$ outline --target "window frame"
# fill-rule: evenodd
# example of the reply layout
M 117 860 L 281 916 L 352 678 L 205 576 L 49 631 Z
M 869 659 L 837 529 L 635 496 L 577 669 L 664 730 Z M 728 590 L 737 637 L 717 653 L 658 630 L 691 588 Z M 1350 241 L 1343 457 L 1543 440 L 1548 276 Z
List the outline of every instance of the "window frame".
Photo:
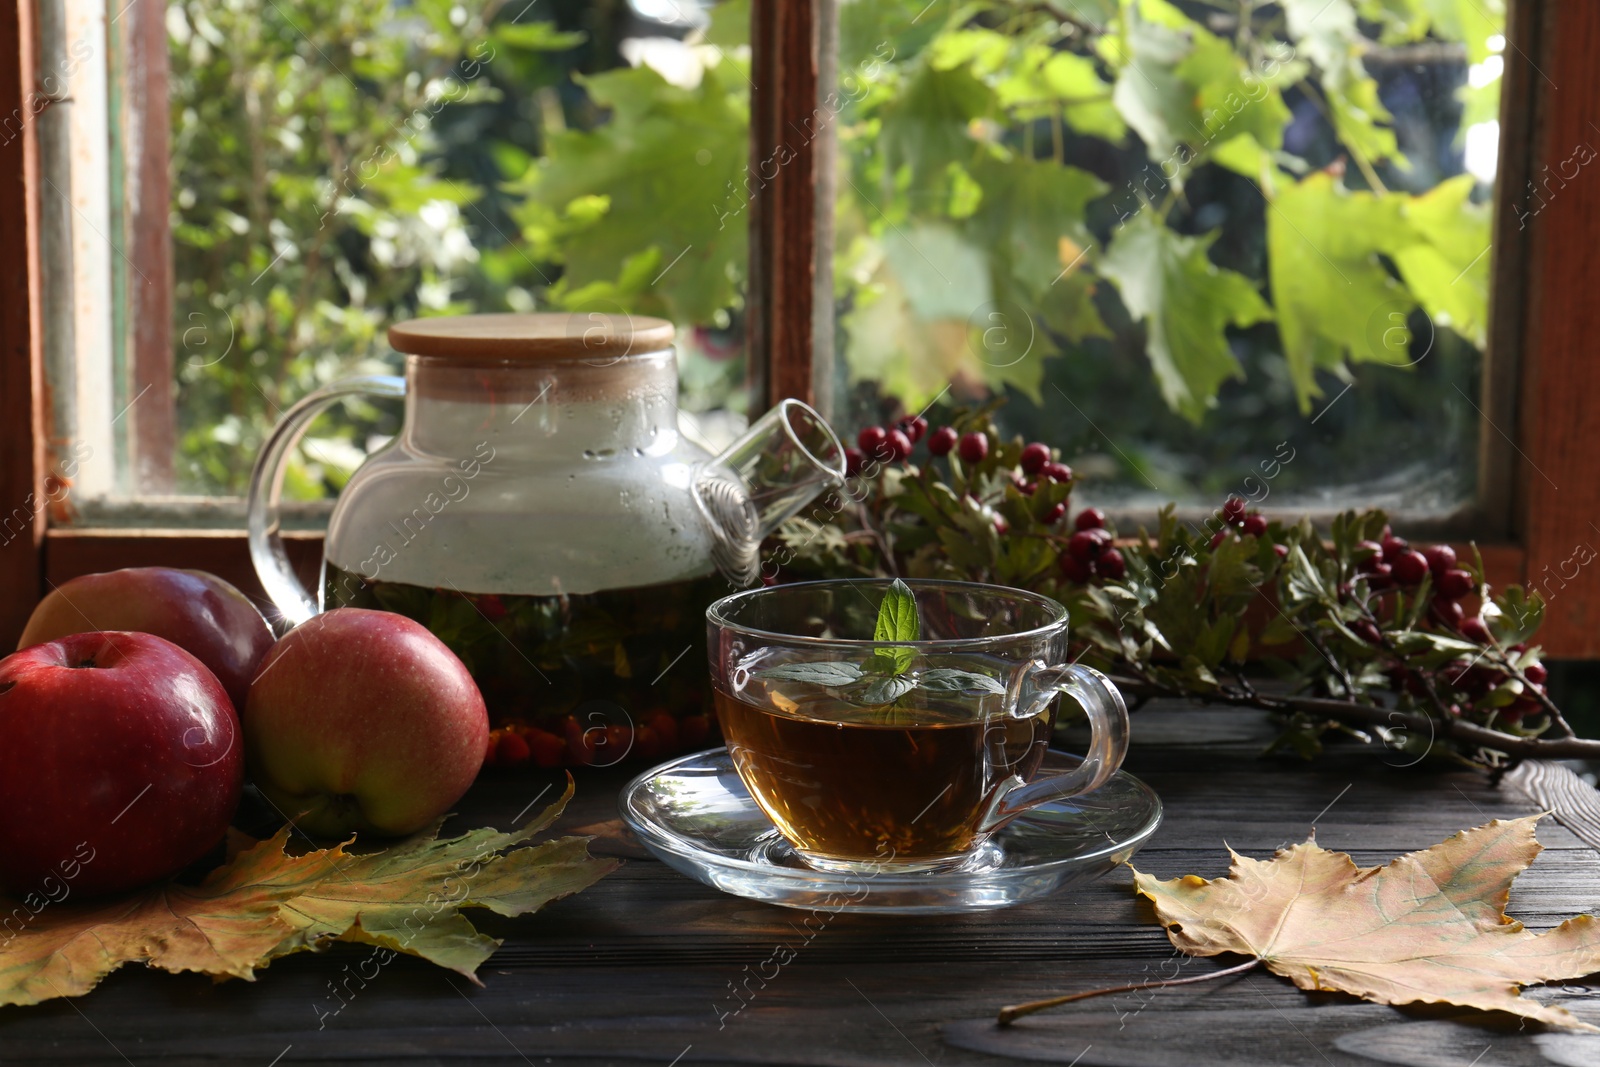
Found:
M 1545 591 L 1550 606 L 1541 640 L 1555 658 L 1600 658 L 1600 574 L 1572 568 L 1576 548 L 1600 540 L 1600 484 L 1574 443 L 1600 430 L 1600 372 L 1588 358 L 1587 339 L 1600 333 L 1600 307 L 1585 286 L 1600 271 L 1599 196 L 1553 196 L 1524 227 L 1527 180 L 1598 134 L 1585 115 L 1585 102 L 1600 99 L 1600 74 L 1588 60 L 1600 47 L 1600 5 L 1579 0 L 1521 1 L 1510 6 L 1493 268 L 1494 314 L 1480 403 L 1490 430 L 1483 435 L 1477 524 L 1491 538 L 1480 546 L 1491 583 L 1531 582 Z M 0 590 L 0 642 L 13 642 L 42 591 L 79 574 L 137 564 L 205 567 L 261 597 L 242 530 L 79 529 L 51 524 L 48 505 L 71 486 L 46 460 L 51 436 L 41 339 L 39 154 L 36 123 L 26 120 L 14 134 L 4 116 L 31 116 L 38 70 L 34 0 L 0 5 L 0 55 L 19 55 L 19 78 L 0 82 L 0 166 L 0 488 L 0 525 Z M 826 402 L 831 369 L 831 271 L 815 269 L 828 244 L 829 138 L 815 136 L 829 114 L 816 105 L 829 80 L 835 5 L 831 0 L 758 0 L 752 7 L 751 166 L 763 182 L 752 182 L 749 378 L 757 408 L 785 395 Z M 165 143 L 164 25 L 153 17 L 124 30 L 145 80 L 135 103 L 150 152 L 132 164 L 164 191 L 166 169 L 153 150 Z M 165 381 L 171 376 L 170 323 L 133 340 L 134 380 L 155 383 L 165 358 Z M 170 275 L 170 250 L 154 248 L 151 233 L 165 234 L 165 199 L 160 207 L 129 218 L 139 253 L 163 256 Z M 289 535 L 291 556 L 307 580 L 316 578 L 322 536 Z

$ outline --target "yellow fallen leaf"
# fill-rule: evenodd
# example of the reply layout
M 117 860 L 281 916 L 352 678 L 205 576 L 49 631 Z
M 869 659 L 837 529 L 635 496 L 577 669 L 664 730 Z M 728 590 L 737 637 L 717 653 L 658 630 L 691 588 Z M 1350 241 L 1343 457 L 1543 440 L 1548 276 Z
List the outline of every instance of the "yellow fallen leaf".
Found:
M 1600 970 L 1600 924 L 1591 915 L 1580 915 L 1538 935 L 1504 914 L 1512 882 L 1541 851 L 1533 833 L 1537 815 L 1469 829 L 1431 848 L 1401 856 L 1384 867 L 1359 868 L 1347 854 L 1322 850 L 1311 838 L 1261 862 L 1233 853 L 1229 876 L 1211 881 L 1191 875 L 1163 882 L 1135 870 L 1137 891 L 1152 900 L 1174 946 L 1189 955 L 1245 954 L 1305 989 L 1340 991 L 1382 1004 L 1443 1003 L 1514 1013 L 1563 1028 L 1597 1030 L 1561 1008 L 1521 998 L 1521 985 L 1575 979 Z
M 416 955 L 470 977 L 500 943 L 478 932 L 458 909 L 476 905 L 506 916 L 525 914 L 590 885 L 620 865 L 617 860 L 588 857 L 585 838 L 564 838 L 529 847 L 524 843 L 553 823 L 573 793 L 570 778 L 565 794 L 539 816 L 510 834 L 485 828 L 440 841 L 437 828 L 373 853 L 351 853 L 342 845 L 295 856 L 285 854 L 289 829 L 242 849 L 196 887 L 169 882 L 112 900 L 37 902 L 34 909 L 0 898 L 0 915 L 12 919 L 0 929 L 0 1004 L 26 1004 L 85 993 L 122 964 L 139 961 L 170 972 L 190 971 L 248 979 L 278 956 L 323 946 L 332 940 L 358 941 Z

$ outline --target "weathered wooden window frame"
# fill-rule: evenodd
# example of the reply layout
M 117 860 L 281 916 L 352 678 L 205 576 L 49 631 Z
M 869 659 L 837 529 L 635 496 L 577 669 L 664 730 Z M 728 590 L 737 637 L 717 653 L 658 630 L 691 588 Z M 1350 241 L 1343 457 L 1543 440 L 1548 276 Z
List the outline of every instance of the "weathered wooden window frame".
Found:
M 1600 657 L 1600 567 L 1583 566 L 1600 540 L 1600 485 L 1586 447 L 1600 430 L 1600 375 L 1590 354 L 1590 339 L 1600 335 L 1600 307 L 1589 288 L 1600 274 L 1600 196 L 1580 189 L 1550 199 L 1524 224 L 1519 209 L 1528 180 L 1600 136 L 1588 113 L 1600 96 L 1600 5 L 1586 0 L 1515 4 L 1508 32 L 1494 269 L 1495 303 L 1490 352 L 1516 353 L 1516 359 L 1490 359 L 1479 404 L 1487 421 L 1482 464 L 1485 500 L 1509 501 L 1508 514 L 1489 517 L 1507 535 L 1481 547 L 1492 583 L 1530 582 L 1545 591 L 1550 604 L 1544 643 L 1555 657 Z M 18 77 L 0 77 L 0 646 L 13 641 L 41 591 L 78 574 L 122 566 L 162 564 L 209 568 L 259 595 L 241 530 L 81 529 L 51 524 L 50 505 L 65 489 L 47 461 L 52 430 L 42 339 L 40 151 L 32 109 L 41 102 L 35 0 L 0 1 L 0 57 L 18 56 Z M 815 269 L 827 257 L 828 226 L 817 210 L 828 198 L 829 141 L 816 135 L 819 76 L 825 85 L 831 54 L 830 0 L 757 0 L 753 12 L 752 169 L 759 175 L 751 214 L 750 379 L 758 401 L 785 396 L 818 397 L 829 378 L 828 272 Z M 124 29 L 138 79 L 133 107 L 145 118 L 150 146 L 165 149 L 164 31 L 157 18 Z M 131 340 L 134 381 L 171 381 L 170 316 L 161 314 L 163 294 L 151 293 L 139 319 L 158 324 Z M 151 155 L 138 163 L 153 205 L 146 226 L 131 218 L 136 238 L 164 225 L 166 177 Z M 309 578 L 315 572 L 321 537 L 295 536 L 290 550 Z M 146 237 L 139 254 L 167 271 L 171 253 Z

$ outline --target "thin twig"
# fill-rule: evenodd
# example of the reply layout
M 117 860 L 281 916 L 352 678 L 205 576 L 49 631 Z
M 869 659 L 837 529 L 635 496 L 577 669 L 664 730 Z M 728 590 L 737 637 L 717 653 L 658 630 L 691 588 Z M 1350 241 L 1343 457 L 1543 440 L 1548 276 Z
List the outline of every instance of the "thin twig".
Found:
M 1353 681 L 1342 663 L 1328 651 L 1320 636 L 1314 627 L 1309 631 L 1301 630 L 1308 643 L 1312 645 L 1332 667 L 1344 689 L 1345 696 L 1353 699 L 1356 693 L 1356 689 Z
M 997 1018 L 998 1025 L 1005 1027 L 1017 1019 L 1035 1012 L 1075 1001 L 1106 995 L 1209 981 L 1250 970 L 1262 962 L 1257 958 L 1252 958 L 1243 963 L 1235 966 L 1204 974 L 1182 978 L 1167 979 L 1096 989 L 1022 1004 L 1003 1007 L 999 1012 Z
M 1454 717 L 1449 708 L 1438 694 L 1428 673 L 1420 670 L 1410 670 L 1405 663 L 1405 657 L 1395 648 L 1387 634 L 1366 603 L 1362 604 L 1363 609 L 1379 634 L 1381 646 L 1395 664 L 1404 670 L 1409 670 L 1422 686 L 1429 701 L 1437 715 L 1432 716 L 1433 724 L 1430 728 L 1430 737 L 1436 736 L 1435 731 L 1442 727 L 1447 727 Z M 1398 603 L 1395 612 L 1397 619 L 1400 615 Z
M 1102 35 L 1106 32 L 1104 28 L 1093 23 L 1076 13 L 1067 11 L 1053 3 L 1041 2 L 1024 6 L 1023 11 L 1037 11 L 1048 15 L 1061 23 L 1072 27 L 1074 31 L 1086 37 L 1093 37 Z
M 862 527 L 870 533 L 875 541 L 891 577 L 901 577 L 894 555 L 888 542 L 886 534 L 873 522 L 866 504 L 863 502 L 857 505 Z
M 1385 726 L 1420 731 L 1433 727 L 1448 738 L 1468 742 L 1521 759 L 1600 759 L 1600 740 L 1573 737 L 1553 739 L 1519 737 L 1453 717 L 1441 723 L 1426 715 L 1387 707 L 1334 699 L 1296 696 L 1276 697 L 1259 696 L 1252 698 L 1226 693 L 1196 694 L 1142 679 L 1112 676 L 1112 681 L 1127 695 L 1144 695 L 1192 699 L 1205 702 L 1258 708 L 1278 712 L 1301 712 L 1343 722 Z
M 1529 681 L 1521 669 L 1516 667 L 1511 657 L 1506 654 L 1504 649 L 1496 647 L 1492 650 L 1490 657 L 1502 669 L 1522 683 L 1525 693 L 1530 694 L 1542 705 L 1550 719 L 1552 724 L 1561 734 L 1563 738 L 1575 737 L 1576 733 L 1543 688 Z

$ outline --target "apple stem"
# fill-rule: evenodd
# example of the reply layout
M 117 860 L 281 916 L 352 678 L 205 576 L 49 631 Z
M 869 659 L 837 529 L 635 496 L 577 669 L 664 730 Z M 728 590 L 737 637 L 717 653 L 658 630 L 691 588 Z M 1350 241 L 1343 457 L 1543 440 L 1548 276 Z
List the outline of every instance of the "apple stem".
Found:
M 1096 989 L 1015 1005 L 1003 1007 L 999 1012 L 997 1018 L 998 1025 L 1005 1027 L 1017 1019 L 1035 1012 L 1071 1002 L 1105 995 L 1209 981 L 1250 970 L 1261 962 L 1259 958 L 1250 958 L 1242 964 L 1208 973 L 1181 978 L 1163 979 Z

